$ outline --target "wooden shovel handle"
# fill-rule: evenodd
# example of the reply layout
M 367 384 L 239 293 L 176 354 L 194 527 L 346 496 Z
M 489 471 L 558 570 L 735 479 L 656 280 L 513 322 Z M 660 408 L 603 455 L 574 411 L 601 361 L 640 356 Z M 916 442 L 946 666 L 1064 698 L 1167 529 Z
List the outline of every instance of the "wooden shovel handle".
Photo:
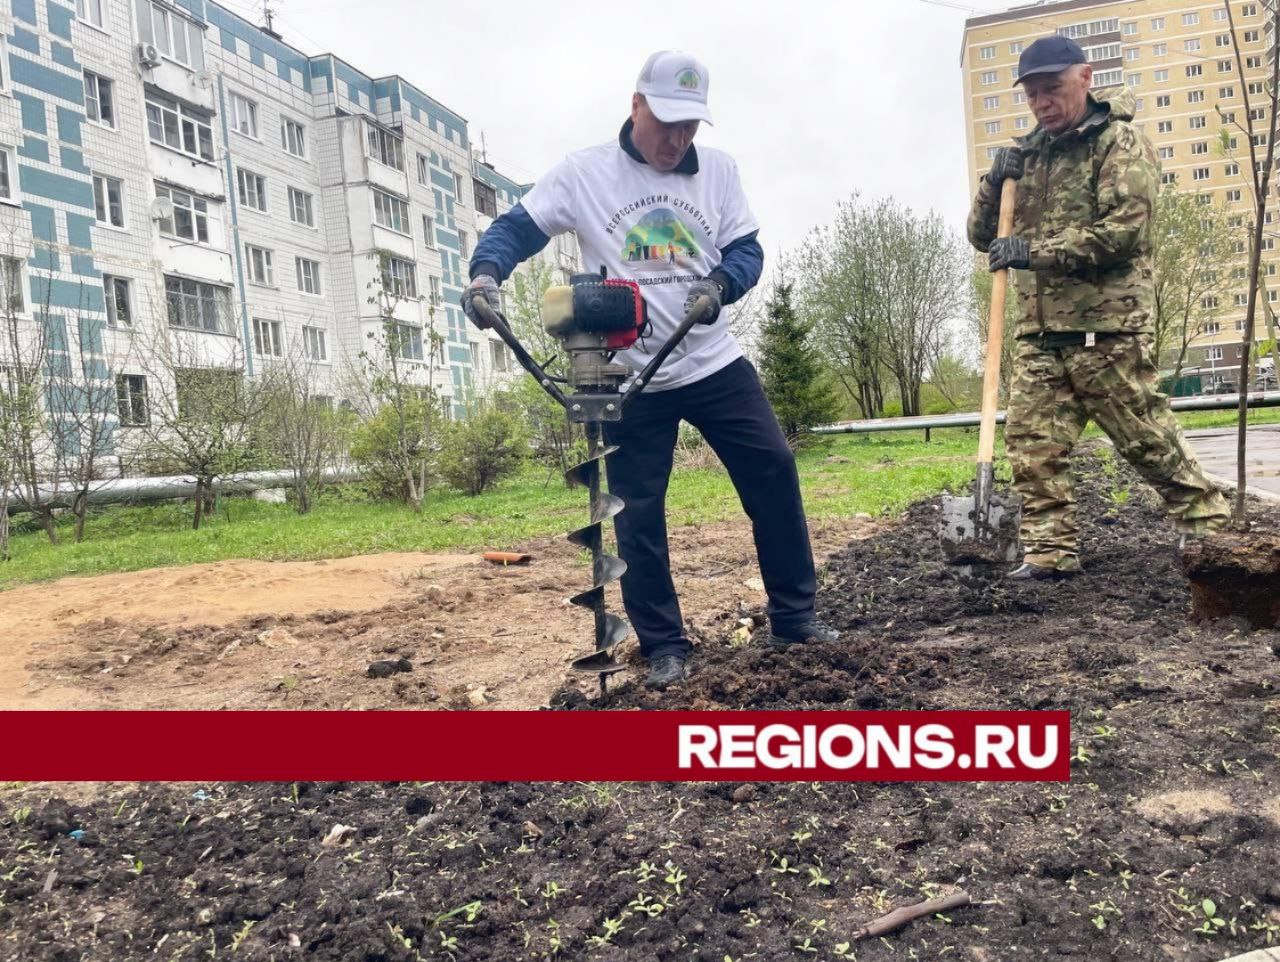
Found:
M 993 273 L 983 384 L 978 462 L 989 464 L 993 461 L 995 434 L 995 418 L 998 405 L 1004 314 L 1009 272 L 1007 268 Z M 1016 196 L 1017 180 L 1005 177 L 1001 189 L 997 237 L 1004 238 L 1012 234 Z

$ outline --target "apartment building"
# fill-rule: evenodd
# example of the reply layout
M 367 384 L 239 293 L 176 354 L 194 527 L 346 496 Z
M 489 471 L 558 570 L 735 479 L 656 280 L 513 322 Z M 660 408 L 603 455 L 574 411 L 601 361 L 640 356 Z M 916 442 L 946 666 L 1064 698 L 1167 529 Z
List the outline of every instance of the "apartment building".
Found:
M 0 13 L 0 274 L 17 318 L 33 331 L 43 328 L 53 363 L 69 363 L 68 355 L 95 359 L 87 377 L 119 396 L 117 443 L 127 447 L 130 429 L 148 418 L 148 397 L 175 390 L 153 361 L 155 344 L 177 344 L 191 366 L 234 367 L 251 376 L 284 355 L 303 354 L 320 374 L 322 394 L 340 400 L 382 332 L 380 299 L 391 307 L 398 326 L 399 353 L 417 384 L 433 386 L 459 416 L 476 389 L 514 371 L 512 359 L 468 325 L 459 306 L 472 246 L 493 215 L 514 205 L 526 189 L 474 159 L 466 120 L 403 77 L 370 75 L 333 54 L 309 56 L 211 0 L 11 0 Z
M 1137 100 L 1136 122 L 1157 147 L 1164 182 L 1195 193 L 1202 203 L 1218 205 L 1242 225 L 1251 220 L 1252 202 L 1248 181 L 1248 143 L 1228 121 L 1244 111 L 1243 93 L 1247 89 L 1257 112 L 1267 74 L 1266 57 L 1274 32 L 1262 2 L 1231 0 L 1232 13 L 1240 40 L 1244 75 L 1240 74 L 1224 4 L 1191 0 L 1064 0 L 1026 5 L 966 20 L 961 58 L 970 185 L 973 191 L 997 149 L 1036 127 L 1021 90 L 1013 85 L 1022 48 L 1036 39 L 1056 32 L 1074 38 L 1084 49 L 1094 69 L 1094 87 L 1129 86 Z M 1244 231 L 1238 246 L 1243 261 L 1232 277 L 1237 284 L 1192 342 L 1184 373 L 1199 376 L 1205 388 L 1223 380 L 1236 382 L 1245 308 Z M 1264 270 L 1273 277 L 1280 268 L 1274 238 L 1264 240 Z M 1224 125 L 1234 144 L 1233 156 L 1224 155 L 1217 144 Z M 1257 318 L 1257 340 L 1266 339 L 1261 309 Z M 1280 296 L 1280 282 L 1267 290 L 1273 304 Z

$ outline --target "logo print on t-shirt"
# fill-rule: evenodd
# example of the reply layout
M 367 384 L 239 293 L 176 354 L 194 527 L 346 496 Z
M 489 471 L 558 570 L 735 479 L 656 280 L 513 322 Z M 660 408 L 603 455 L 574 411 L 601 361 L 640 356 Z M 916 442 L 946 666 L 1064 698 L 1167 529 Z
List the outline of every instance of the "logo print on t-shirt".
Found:
M 621 259 L 637 270 L 660 270 L 666 267 L 691 267 L 693 259 L 701 254 L 692 231 L 669 208 L 658 208 L 647 213 L 627 232 L 621 255 Z

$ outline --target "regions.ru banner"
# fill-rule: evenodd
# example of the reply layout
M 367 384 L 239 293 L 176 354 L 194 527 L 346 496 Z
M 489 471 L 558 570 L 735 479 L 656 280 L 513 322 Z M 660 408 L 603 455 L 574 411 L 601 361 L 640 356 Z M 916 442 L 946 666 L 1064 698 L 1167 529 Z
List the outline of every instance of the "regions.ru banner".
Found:
M 0 780 L 97 781 L 362 781 L 1065 781 L 1070 777 L 1069 713 L 1029 711 L 844 712 L 840 711 L 698 712 L 632 711 L 354 712 L 332 711 L 12 711 L 1 714 L 7 732 L 0 749 Z

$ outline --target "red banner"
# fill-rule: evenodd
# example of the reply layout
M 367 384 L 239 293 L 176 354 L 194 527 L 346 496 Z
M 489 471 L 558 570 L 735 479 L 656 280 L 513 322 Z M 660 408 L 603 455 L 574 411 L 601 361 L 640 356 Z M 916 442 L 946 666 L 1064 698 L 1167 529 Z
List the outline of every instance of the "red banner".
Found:
M 81 781 L 295 781 L 1066 781 L 1070 770 L 1069 712 L 972 711 L 866 712 L 819 711 L 719 712 L 614 711 L 374 712 L 304 711 L 206 712 L 194 711 L 9 711 L 0 715 L 8 728 L 0 754 L 0 780 Z

